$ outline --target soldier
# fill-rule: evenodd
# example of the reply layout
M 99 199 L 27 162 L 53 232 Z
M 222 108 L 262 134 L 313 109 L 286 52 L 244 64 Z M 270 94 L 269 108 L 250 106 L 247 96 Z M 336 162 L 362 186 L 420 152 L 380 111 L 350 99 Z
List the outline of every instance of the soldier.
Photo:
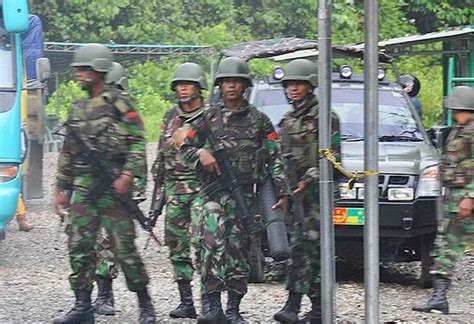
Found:
M 435 241 L 434 264 L 430 273 L 434 276 L 433 282 L 434 292 L 432 296 L 427 302 L 414 306 L 413 310 L 423 312 L 437 311 L 446 314 L 450 311 L 446 295 L 450 281 L 451 273 L 457 262 L 463 255 L 466 247 L 474 243 L 474 220 L 472 216 L 474 193 L 474 89 L 466 86 L 457 86 L 446 101 L 446 107 L 453 110 L 453 117 L 456 123 L 447 140 L 446 153 L 442 166 L 441 173 L 446 192 L 444 199 L 445 218 Z
M 89 93 L 89 98 L 77 101 L 72 106 L 65 126 L 67 135 L 58 162 L 58 172 L 55 196 L 55 207 L 57 212 L 69 203 L 62 191 L 69 190 L 73 191 L 69 208 L 70 214 L 66 230 L 69 237 L 68 244 L 72 273 L 68 278 L 76 297 L 75 305 L 64 317 L 55 320 L 54 323 L 94 322 L 94 316 L 91 304 L 91 293 L 96 261 L 96 253 L 94 249 L 101 225 L 105 229 L 110 240 L 112 250 L 125 275 L 128 288 L 137 293 L 140 313 L 139 323 L 155 323 L 155 315 L 153 306 L 147 290 L 148 276 L 134 244 L 135 234 L 135 226 L 131 215 L 121 202 L 119 197 L 128 193 L 134 179 L 142 185 L 146 185 L 146 174 L 142 173 L 146 166 L 145 144 L 141 119 L 133 107 L 130 98 L 118 89 L 106 89 L 104 78 L 111 67 L 112 55 L 108 48 L 100 44 L 89 44 L 80 48 L 74 55 L 72 66 L 75 68 L 75 77 L 83 89 Z M 95 164 L 100 161 L 90 161 L 83 151 L 86 147 L 102 154 L 105 162 L 117 177 L 110 188 L 92 198 L 91 189 L 96 188 L 101 177 Z
M 312 307 L 311 311 L 304 316 L 302 323 L 321 323 L 320 266 L 320 244 L 319 187 L 318 180 L 319 176 L 318 141 L 318 102 L 313 92 L 318 80 L 316 64 L 306 59 L 297 59 L 290 62 L 286 69 L 286 74 L 282 80 L 291 107 L 281 122 L 282 149 L 291 183 L 294 197 L 300 196 L 304 215 L 296 215 L 295 210 L 296 198 L 292 199 L 291 216 L 290 222 L 292 230 L 290 241 L 291 249 L 288 270 L 287 289 L 289 293 L 288 300 L 282 309 L 273 316 L 276 320 L 286 323 L 298 323 L 298 313 L 300 309 L 302 296 L 306 294 L 311 299 Z M 339 160 L 340 150 L 339 120 L 333 112 L 331 121 L 332 131 L 332 152 Z
M 93 302 L 92 306 L 95 313 L 101 315 L 115 315 L 113 290 L 112 287 L 112 281 L 118 276 L 118 269 L 116 259 L 111 247 L 111 243 L 109 239 L 102 228 L 97 243 L 96 283 L 98 288 L 97 299 Z M 125 74 L 125 70 L 121 64 L 116 62 L 112 62 L 112 66 L 105 76 L 105 81 L 108 87 L 115 88 L 125 92 L 128 88 L 128 83 Z
M 219 65 L 214 84 L 219 86 L 223 100 L 204 112 L 200 119 L 194 122 L 182 146 L 183 157 L 192 165 L 196 165 L 202 182 L 203 206 L 201 233 L 202 241 L 202 272 L 201 277 L 202 315 L 198 317 L 198 323 L 245 323 L 239 312 L 240 303 L 247 290 L 249 270 L 247 256 L 249 233 L 244 232 L 240 210 L 237 210 L 235 198 L 228 188 L 223 186 L 219 178 L 223 176 L 211 149 L 208 135 L 211 131 L 217 138 L 221 139 L 232 168 L 242 188 L 248 207 L 252 204 L 254 185 L 268 176 L 272 177 L 277 192 L 278 200 L 273 207 L 285 209 L 288 197 L 288 186 L 283 170 L 276 133 L 269 118 L 247 102 L 243 95 L 252 83 L 247 64 L 244 60 L 234 57 L 225 58 Z M 224 316 L 221 304 L 221 293 L 225 288 L 228 292 L 227 310 Z
M 182 143 L 189 127 L 187 121 L 203 111 L 204 101 L 201 91 L 207 89 L 206 77 L 202 67 L 195 63 L 188 62 L 178 66 L 171 83 L 171 88 L 176 94 L 177 105 L 168 111 L 164 116 L 158 150 L 157 158 L 153 167 L 153 174 L 159 186 L 164 187 L 166 200 L 165 233 L 165 240 L 169 250 L 169 257 L 173 267 L 175 280 L 178 284 L 181 302 L 177 308 L 171 311 L 169 315 L 173 318 L 196 318 L 196 313 L 193 301 L 191 283 L 194 271 L 191 256 L 191 248 L 190 243 L 194 245 L 196 252 L 196 264 L 199 264 L 199 239 L 197 235 L 202 199 L 199 193 L 200 189 L 200 183 L 194 168 L 184 163 L 179 152 L 179 147 Z

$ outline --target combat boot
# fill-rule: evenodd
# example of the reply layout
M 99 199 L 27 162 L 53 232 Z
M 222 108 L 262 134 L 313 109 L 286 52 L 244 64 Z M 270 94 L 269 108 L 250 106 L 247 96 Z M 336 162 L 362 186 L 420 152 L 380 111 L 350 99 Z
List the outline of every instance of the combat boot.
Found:
M 432 296 L 428 301 L 418 305 L 416 305 L 412 308 L 414 311 L 425 312 L 432 312 L 430 311 L 440 312 L 447 315 L 449 311 L 449 307 L 446 295 L 449 283 L 449 280 L 441 278 L 436 278 L 433 282 L 434 291 Z
M 310 312 L 307 313 L 297 322 L 303 324 L 318 324 L 322 323 L 321 302 L 321 301 L 320 297 L 314 297 L 312 298 L 311 299 L 312 307 Z
M 287 323 L 298 323 L 298 315 L 301 305 L 302 294 L 289 291 L 288 299 L 286 303 L 282 309 L 274 315 L 274 319 L 280 322 Z
M 26 216 L 27 215 L 18 213 L 16 216 L 16 219 L 19 226 L 19 230 L 22 231 L 28 232 L 32 230 L 34 228 L 33 225 L 30 224 L 26 218 Z
M 142 324 L 153 324 L 156 322 L 156 318 L 154 308 L 150 297 L 146 288 L 142 290 L 137 292 L 139 309 L 140 314 L 139 317 L 139 323 Z
M 198 317 L 197 321 L 201 324 L 221 324 L 226 322 L 226 318 L 224 314 L 222 309 L 221 298 L 221 292 L 216 292 L 211 294 L 207 294 L 207 296 L 203 297 L 203 311 L 202 315 Z
M 112 279 L 110 278 L 97 277 L 96 282 L 97 282 L 98 290 L 97 298 L 94 302 L 92 306 L 95 313 L 101 315 L 115 315 L 114 303 L 114 299 L 112 287 Z
M 93 310 L 91 306 L 91 291 L 81 290 L 75 290 L 76 301 L 74 307 L 65 315 L 61 318 L 55 319 L 52 324 L 91 324 L 95 323 L 94 315 Z
M 169 314 L 171 318 L 191 318 L 195 319 L 197 317 L 196 312 L 193 301 L 192 292 L 190 281 L 181 280 L 178 281 L 178 285 L 180 296 L 181 302 L 176 309 L 172 310 Z
M 244 320 L 240 314 L 239 309 L 241 300 L 243 297 L 243 295 L 239 295 L 232 292 L 228 292 L 228 296 L 227 307 L 225 314 L 226 319 L 228 324 L 245 324 L 248 322 Z

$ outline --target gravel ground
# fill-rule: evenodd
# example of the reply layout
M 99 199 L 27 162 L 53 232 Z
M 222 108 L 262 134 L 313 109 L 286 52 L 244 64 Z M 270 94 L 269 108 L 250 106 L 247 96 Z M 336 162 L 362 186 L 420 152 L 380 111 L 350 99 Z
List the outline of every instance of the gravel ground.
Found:
M 68 261 L 65 234 L 60 231 L 58 218 L 54 215 L 51 200 L 51 189 L 53 184 L 57 154 L 47 153 L 44 160 L 45 199 L 27 202 L 28 216 L 36 228 L 30 233 L 19 232 L 15 223 L 10 224 L 7 233 L 7 239 L 0 243 L 0 323 L 47 323 L 71 308 L 73 300 L 73 294 L 69 287 L 67 279 L 70 270 Z M 431 290 L 425 290 L 416 286 L 416 281 L 419 271 L 419 263 L 401 264 L 384 264 L 381 268 L 380 301 L 380 319 L 384 322 L 398 322 L 465 323 L 474 322 L 474 254 L 466 256 L 461 262 L 455 274 L 449 294 L 451 315 L 426 314 L 414 312 L 410 310 L 413 304 L 429 297 Z M 179 303 L 179 297 L 173 278 L 166 247 L 160 247 L 151 241 L 147 251 L 143 249 L 147 237 L 139 228 L 136 242 L 151 278 L 150 290 L 159 320 L 172 323 L 186 323 L 182 321 L 172 321 L 167 313 Z M 347 263 L 337 263 L 336 313 L 338 322 L 364 322 L 364 287 L 362 282 L 363 272 L 361 268 Z M 273 314 L 281 308 L 287 298 L 283 283 L 250 284 L 248 293 L 242 302 L 243 316 L 253 323 L 271 323 Z M 134 323 L 138 319 L 136 296 L 126 289 L 124 277 L 121 273 L 114 283 L 114 290 L 117 313 L 114 317 L 97 316 L 97 323 Z M 196 276 L 193 289 L 199 306 L 198 276 Z M 156 231 L 163 241 L 163 225 L 161 221 Z M 309 309 L 309 300 L 305 299 L 303 305 L 303 311 Z M 149 161 L 153 161 L 154 157 L 150 148 Z M 143 207 L 146 211 L 148 207 L 145 201 Z

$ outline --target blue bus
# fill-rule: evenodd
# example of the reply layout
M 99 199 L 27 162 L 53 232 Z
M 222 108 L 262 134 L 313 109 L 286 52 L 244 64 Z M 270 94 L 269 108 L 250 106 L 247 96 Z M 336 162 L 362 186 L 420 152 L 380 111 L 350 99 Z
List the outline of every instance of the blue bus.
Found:
M 29 18 L 27 0 L 0 0 L 0 121 L 0 240 L 5 238 L 5 225 L 14 217 L 21 188 L 22 173 L 21 168 L 23 160 L 21 145 L 21 115 L 22 97 L 26 95 L 22 90 L 24 86 L 24 79 L 22 47 L 20 34 L 27 31 L 29 27 Z

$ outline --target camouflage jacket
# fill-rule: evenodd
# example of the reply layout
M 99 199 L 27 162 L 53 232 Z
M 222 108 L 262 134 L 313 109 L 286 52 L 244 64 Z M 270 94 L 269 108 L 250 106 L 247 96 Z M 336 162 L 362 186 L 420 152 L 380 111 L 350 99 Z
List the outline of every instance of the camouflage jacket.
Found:
M 252 185 L 263 180 L 270 175 L 275 186 L 277 196 L 289 195 L 289 188 L 282 164 L 279 145 L 277 141 L 277 135 L 269 118 L 247 102 L 239 109 L 226 109 L 221 102 L 215 106 L 203 111 L 203 115 L 192 126 L 181 148 L 184 160 L 198 168 L 203 186 L 207 186 L 216 182 L 217 178 L 216 174 L 210 174 L 201 169 L 197 152 L 199 148 L 205 148 L 211 151 L 209 141 L 205 134 L 205 125 L 209 126 L 216 137 L 220 134 L 219 114 L 222 118 L 223 132 L 224 137 L 223 142 L 229 160 L 237 176 L 239 183 L 243 185 Z M 202 123 L 205 117 L 208 123 Z M 217 113 L 220 108 L 221 114 Z
M 138 190 L 143 191 L 146 186 L 146 162 L 145 143 L 143 126 L 140 116 L 133 106 L 131 99 L 126 93 L 116 89 L 108 89 L 97 97 L 79 100 L 72 105 L 65 127 L 66 138 L 59 156 L 57 182 L 56 186 L 60 190 L 71 190 L 74 186 L 74 179 L 85 173 L 95 175 L 98 171 L 84 159 L 80 146 L 85 145 L 90 150 L 96 150 L 103 158 L 102 163 L 110 166 L 110 170 L 118 177 L 121 172 L 128 171 L 134 175 L 135 184 Z M 82 140 L 82 144 L 77 143 L 71 135 L 72 132 Z
M 445 208 L 449 212 L 457 212 L 459 200 L 465 197 L 474 198 L 474 118 L 473 118 L 465 125 L 456 125 L 449 135 L 447 141 L 446 152 L 442 167 L 442 177 L 444 186 L 448 187 L 448 191 Z
M 186 120 L 194 117 L 203 110 L 200 108 L 192 112 L 184 112 L 178 105 L 166 112 L 163 120 L 161 130 L 161 134 L 157 150 L 157 157 L 152 169 L 155 181 L 159 183 L 172 182 L 174 194 L 189 194 L 199 192 L 200 188 L 200 182 L 194 168 L 184 162 L 181 156 L 179 148 L 181 144 L 180 137 L 180 132 L 186 134 L 190 127 Z
M 299 179 L 307 184 L 314 183 L 319 177 L 319 165 L 318 114 L 318 103 L 315 96 L 311 96 L 303 106 L 296 108 L 293 105 L 280 122 L 281 130 L 280 130 L 283 154 L 289 154 L 294 161 L 297 169 L 296 172 Z M 340 162 L 340 129 L 339 120 L 336 114 L 331 112 L 331 143 L 332 141 L 331 149 L 338 162 Z

